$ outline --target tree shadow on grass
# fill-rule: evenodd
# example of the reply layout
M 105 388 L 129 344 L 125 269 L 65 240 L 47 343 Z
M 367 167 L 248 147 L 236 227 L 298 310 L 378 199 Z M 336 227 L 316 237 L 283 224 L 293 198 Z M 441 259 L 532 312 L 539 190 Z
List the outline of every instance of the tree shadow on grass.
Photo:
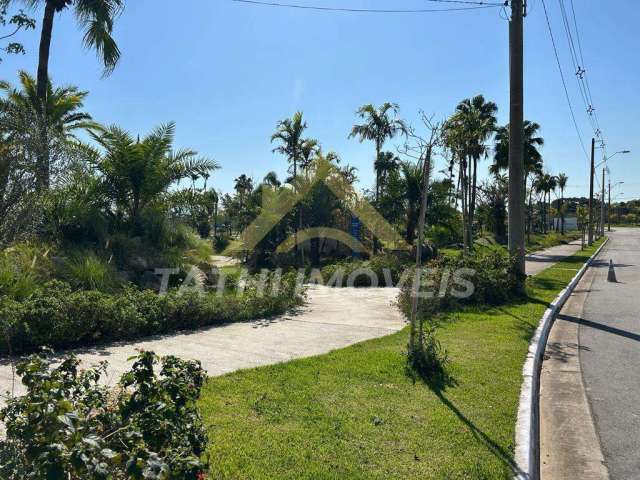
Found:
M 518 466 L 513 458 L 513 454 L 495 441 L 467 417 L 445 394 L 446 388 L 454 388 L 459 385 L 456 380 L 448 374 L 446 368 L 442 373 L 429 377 L 422 376 L 420 379 L 424 384 L 428 388 L 435 394 L 439 401 L 457 417 L 470 431 L 477 441 L 483 444 L 487 449 L 492 454 L 514 473 L 519 475 L 524 473 Z

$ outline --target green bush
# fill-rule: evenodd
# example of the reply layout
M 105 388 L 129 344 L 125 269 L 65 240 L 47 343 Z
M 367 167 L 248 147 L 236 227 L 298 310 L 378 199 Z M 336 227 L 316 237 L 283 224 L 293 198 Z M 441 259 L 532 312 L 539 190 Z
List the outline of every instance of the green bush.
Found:
M 430 263 L 421 278 L 420 291 L 433 293 L 429 298 L 421 298 L 420 304 L 420 313 L 424 316 L 431 316 L 441 311 L 465 305 L 500 305 L 514 298 L 519 295 L 518 286 L 521 280 L 514 267 L 514 259 L 499 251 L 488 250 L 484 252 L 477 251 L 473 256 L 445 257 Z M 402 287 L 400 303 L 405 312 L 409 313 L 411 302 L 411 293 L 415 276 L 415 269 Z M 460 295 L 466 291 L 468 286 L 472 286 L 468 295 Z M 462 282 L 468 282 L 466 287 Z
M 333 286 L 342 287 L 347 286 L 350 275 L 355 275 L 358 270 L 362 271 L 366 270 L 374 273 L 378 280 L 378 286 L 382 287 L 387 286 L 393 286 L 397 284 L 407 264 L 394 255 L 379 255 L 373 257 L 369 260 L 355 260 L 351 259 L 330 264 L 321 269 L 321 273 L 325 284 L 332 279 L 336 279 L 336 284 Z M 372 287 L 370 275 L 362 274 L 353 278 L 354 282 L 353 287 Z
M 106 370 L 106 362 L 87 370 L 80 370 L 78 358 L 66 356 L 60 364 L 42 355 L 33 356 L 17 365 L 17 373 L 28 390 L 25 396 L 9 399 L 0 416 L 6 427 L 6 438 L 0 441 L 0 478 L 8 480 L 39 479 L 133 479 L 198 480 L 205 477 L 209 465 L 202 458 L 207 446 L 207 434 L 196 406 L 206 376 L 199 362 L 181 360 L 174 357 L 159 358 L 151 352 L 144 352 L 137 356 L 131 370 L 121 377 L 118 387 L 114 391 L 98 383 Z
M 19 303 L 6 297 L 0 297 L 0 331 L 4 332 L 8 342 L 0 343 L 0 353 L 16 353 L 34 351 L 43 346 L 59 349 L 110 341 L 129 340 L 139 337 L 238 321 L 244 321 L 282 313 L 303 301 L 302 293 L 297 291 L 295 273 L 282 276 L 281 287 L 275 295 L 270 289 L 261 294 L 258 278 L 250 278 L 242 295 L 190 292 L 170 291 L 167 295 L 161 296 L 150 290 L 140 290 L 131 286 L 125 286 L 120 293 L 108 293 L 95 290 L 75 291 L 69 284 L 58 281 L 47 282 L 33 292 L 29 298 Z

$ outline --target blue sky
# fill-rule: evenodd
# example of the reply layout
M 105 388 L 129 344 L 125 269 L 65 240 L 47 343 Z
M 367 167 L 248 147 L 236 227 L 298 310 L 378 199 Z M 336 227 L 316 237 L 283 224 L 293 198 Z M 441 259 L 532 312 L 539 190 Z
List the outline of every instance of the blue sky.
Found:
M 260 180 L 271 169 L 284 176 L 286 160 L 271 152 L 270 137 L 278 120 L 302 109 L 309 125 L 308 135 L 318 138 L 325 148 L 339 152 L 344 162 L 358 167 L 361 187 L 371 186 L 373 146 L 347 138 L 358 107 L 365 103 L 398 102 L 404 119 L 416 123 L 419 109 L 444 119 L 461 99 L 481 93 L 498 104 L 500 124 L 508 121 L 508 24 L 497 9 L 425 14 L 358 14 L 318 12 L 245 5 L 226 0 L 130 0 L 114 32 L 124 56 L 115 72 L 104 80 L 95 53 L 85 51 L 72 14 L 57 16 L 51 58 L 51 75 L 56 83 L 74 84 L 91 92 L 85 107 L 102 124 L 116 123 L 136 134 L 144 134 L 161 122 L 177 121 L 177 146 L 193 148 L 221 163 L 224 169 L 214 175 L 213 185 L 228 192 L 241 172 Z M 640 141 L 637 130 L 640 123 L 640 79 L 639 48 L 640 3 L 635 0 L 574 0 L 583 49 L 594 101 L 610 153 L 624 149 L 633 150 L 631 155 L 619 155 L 610 161 L 612 181 L 625 181 L 624 198 L 640 198 Z M 525 22 L 525 117 L 543 125 L 545 166 L 553 173 L 566 172 L 570 179 L 567 195 L 585 195 L 588 191 L 588 163 L 571 122 L 546 25 L 541 0 L 530 0 L 530 13 Z M 557 0 L 546 0 L 570 93 L 586 148 L 592 135 L 572 67 Z M 439 5 L 423 0 L 290 0 L 299 4 L 365 8 L 427 8 Z M 35 72 L 38 36 L 31 32 L 20 36 L 29 54 L 7 58 L 0 66 L 0 78 L 14 80 L 17 68 Z

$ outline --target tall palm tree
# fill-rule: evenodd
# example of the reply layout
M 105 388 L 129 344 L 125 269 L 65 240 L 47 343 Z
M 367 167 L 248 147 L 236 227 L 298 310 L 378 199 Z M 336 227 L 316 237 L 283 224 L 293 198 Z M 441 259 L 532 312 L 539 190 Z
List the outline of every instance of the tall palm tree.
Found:
M 381 152 L 385 142 L 399 134 L 407 135 L 408 130 L 406 124 L 401 119 L 397 118 L 399 110 L 399 105 L 392 103 L 386 102 L 377 108 L 371 104 L 362 105 L 355 114 L 365 122 L 363 123 L 354 125 L 348 138 L 353 138 L 357 137 L 361 143 L 367 140 L 375 142 L 376 154 L 374 160 L 374 165 L 380 158 Z M 380 193 L 379 189 L 380 183 L 379 172 L 376 172 L 375 191 L 375 196 L 376 206 L 379 202 L 379 197 Z M 374 238 L 374 253 L 378 252 L 378 243 L 377 238 Z
M 296 112 L 293 117 L 282 120 L 277 123 L 276 131 L 271 138 L 271 142 L 278 142 L 281 144 L 272 151 L 280 153 L 286 156 L 288 161 L 293 167 L 293 175 L 294 181 L 297 176 L 297 167 L 302 159 L 303 151 L 303 145 L 304 141 L 302 136 L 307 127 L 307 125 L 303 118 L 302 112 Z
M 568 180 L 568 176 L 564 173 L 560 173 L 557 178 L 558 188 L 560 189 L 561 193 L 560 205 L 559 207 L 561 226 L 561 234 L 564 235 L 565 233 L 565 222 L 564 199 L 564 192 L 567 186 Z
M 95 50 L 100 56 L 105 68 L 105 75 L 111 73 L 119 61 L 120 51 L 112 35 L 114 22 L 124 8 L 124 0 L 20 0 L 29 6 L 34 8 L 44 4 L 44 10 L 39 51 L 37 82 L 37 94 L 41 105 L 45 104 L 49 76 L 48 71 L 53 28 L 55 16 L 68 9 L 73 9 L 78 23 L 83 32 L 83 43 L 87 48 Z
M 245 174 L 242 174 L 234 180 L 235 183 L 234 188 L 238 194 L 240 211 L 244 208 L 247 195 L 249 193 L 253 190 L 253 180 Z
M 49 105 L 47 101 L 48 90 L 50 49 L 55 15 L 69 8 L 73 9 L 78 23 L 84 33 L 83 42 L 86 47 L 95 50 L 101 57 L 105 67 L 104 74 L 107 75 L 114 69 L 120 58 L 120 51 L 112 35 L 114 21 L 123 9 L 125 0 L 19 0 L 34 8 L 44 4 L 44 13 L 40 40 L 36 90 L 38 102 L 35 109 L 46 118 Z M 48 122 L 42 121 L 39 126 L 42 145 L 38 153 L 39 189 L 44 190 L 49 189 L 49 169 L 50 153 L 48 149 Z
M 539 135 L 540 125 L 527 119 L 524 123 L 524 153 L 525 185 L 529 175 L 536 174 L 542 170 L 542 158 L 539 149 L 544 146 L 544 139 Z M 509 141 L 509 125 L 496 128 L 495 142 L 494 163 L 490 166 L 491 173 L 495 174 L 501 171 L 508 169 Z
M 459 103 L 456 109 L 454 116 L 461 122 L 466 133 L 466 139 L 468 143 L 465 147 L 466 153 L 469 158 L 468 166 L 469 172 L 468 178 L 470 179 L 469 186 L 470 190 L 469 197 L 469 221 L 471 226 L 473 226 L 476 206 L 477 192 L 477 166 L 478 162 L 482 156 L 487 156 L 488 148 L 486 144 L 496 128 L 497 121 L 496 116 L 498 109 L 497 105 L 493 102 L 486 101 L 483 95 L 478 95 L 470 99 L 466 99 Z
M 525 190 L 527 185 L 529 177 L 537 175 L 542 173 L 543 165 L 542 157 L 539 150 L 544 144 L 544 139 L 539 135 L 540 125 L 525 119 L 524 126 L 524 177 Z M 494 162 L 490 167 L 490 172 L 495 175 L 501 171 L 508 170 L 509 162 L 509 125 L 497 128 L 495 136 L 495 143 Z M 532 198 L 535 185 L 532 185 L 529 191 L 529 196 L 527 216 L 527 235 L 530 237 L 532 226 L 533 211 Z

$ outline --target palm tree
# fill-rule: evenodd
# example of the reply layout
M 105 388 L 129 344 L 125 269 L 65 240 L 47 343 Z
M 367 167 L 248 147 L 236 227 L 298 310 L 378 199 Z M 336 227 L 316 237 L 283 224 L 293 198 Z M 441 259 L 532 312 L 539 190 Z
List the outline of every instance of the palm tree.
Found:
M 281 186 L 281 182 L 279 180 L 277 174 L 273 171 L 268 172 L 263 179 L 263 184 L 269 185 L 269 186 L 277 188 Z
M 79 111 L 82 107 L 88 92 L 79 90 L 76 86 L 56 87 L 55 89 L 50 81 L 47 86 L 46 121 L 48 125 L 48 129 L 70 140 L 76 130 L 87 129 L 95 129 L 99 127 L 88 113 Z M 36 81 L 30 74 L 24 71 L 19 71 L 20 89 L 16 88 L 8 82 L 0 80 L 0 91 L 5 95 L 0 100 L 0 111 L 4 113 L 11 112 L 20 112 L 33 115 L 37 110 L 39 101 L 38 101 Z
M 253 180 L 245 174 L 242 174 L 234 180 L 235 183 L 234 188 L 238 194 L 240 210 L 243 210 L 247 194 L 253 190 Z
M 568 176 L 564 173 L 560 173 L 557 178 L 558 188 L 560 188 L 561 194 L 560 204 L 559 208 L 561 220 L 561 234 L 564 235 L 565 233 L 565 221 L 564 198 L 564 192 L 567 186 L 568 180 Z
M 302 159 L 303 151 L 303 145 L 304 141 L 302 136 L 307 127 L 307 125 L 303 118 L 302 112 L 296 112 L 291 119 L 287 118 L 278 122 L 276 131 L 271 138 L 272 143 L 277 141 L 281 144 L 272 151 L 285 155 L 293 167 L 293 175 L 294 181 L 297 176 L 297 167 Z
M 397 104 L 386 102 L 377 108 L 371 104 L 367 104 L 359 108 L 356 114 L 365 123 L 353 125 L 349 138 L 357 137 L 361 143 L 367 140 L 373 141 L 375 144 L 376 154 L 374 160 L 374 165 L 380 158 L 382 149 L 387 139 L 391 139 L 400 134 L 406 135 L 408 131 L 406 124 L 401 119 L 397 118 L 399 107 Z M 379 189 L 380 183 L 379 172 L 376 172 L 375 191 L 375 196 L 376 206 L 379 202 Z M 378 252 L 378 243 L 376 238 L 374 238 L 374 253 Z
M 398 171 L 400 164 L 400 158 L 392 152 L 381 152 L 380 157 L 375 161 L 374 167 L 376 174 L 376 178 L 378 178 L 380 183 L 379 188 L 380 192 L 380 196 L 382 196 L 389 176 Z
M 544 139 L 539 136 L 540 125 L 525 119 L 524 126 L 524 172 L 525 176 L 524 183 L 526 187 L 530 176 L 542 173 L 543 163 L 542 157 L 539 150 L 544 144 Z M 495 175 L 501 171 L 508 170 L 509 164 L 509 125 L 497 128 L 495 138 L 495 145 L 494 162 L 490 167 L 490 172 Z M 531 224 L 533 215 L 532 204 L 532 194 L 536 186 L 532 184 L 529 193 L 529 197 L 527 217 L 527 235 L 530 237 L 532 226 Z
M 24 148 L 31 149 L 35 159 L 37 185 L 39 190 L 46 189 L 50 182 L 50 166 L 51 151 L 54 142 L 63 143 L 76 140 L 74 133 L 79 130 L 99 129 L 89 114 L 81 111 L 84 100 L 88 94 L 74 86 L 54 87 L 50 81 L 47 85 L 46 114 L 42 116 L 40 113 L 36 82 L 34 78 L 25 71 L 19 71 L 20 88 L 16 88 L 8 82 L 0 82 L 0 90 L 4 95 L 0 100 L 0 113 L 3 117 L 3 130 L 7 140 L 19 142 Z
M 308 171 L 312 164 L 315 156 L 320 152 L 320 147 L 319 142 L 315 139 L 306 139 L 302 142 L 301 149 L 301 153 L 300 166 L 307 175 Z
M 105 68 L 105 75 L 111 73 L 119 61 L 120 51 L 112 35 L 114 22 L 124 8 L 124 0 L 20 0 L 30 7 L 37 7 L 44 4 L 44 15 L 42 23 L 37 80 L 37 96 L 40 101 L 40 106 L 45 105 L 47 93 L 48 72 L 53 26 L 55 15 L 60 13 L 69 8 L 73 8 L 78 24 L 84 33 L 83 42 L 86 47 L 95 50 L 100 55 Z
M 20 0 L 29 6 L 34 8 L 44 3 L 44 14 L 42 25 L 37 76 L 36 96 L 38 100 L 36 104 L 36 111 L 46 118 L 48 114 L 49 103 L 47 99 L 49 91 L 49 63 L 53 26 L 55 15 L 68 8 L 73 8 L 76 19 L 84 33 L 83 40 L 86 47 L 93 49 L 101 56 L 105 67 L 104 74 L 108 75 L 115 67 L 120 57 L 120 51 L 115 41 L 111 35 L 115 18 L 120 14 L 124 6 L 124 0 Z M 41 121 L 39 127 L 42 146 L 37 154 L 39 176 L 38 183 L 41 190 L 49 189 L 49 169 L 50 153 L 48 149 L 48 121 Z
M 496 115 L 498 108 L 494 102 L 487 102 L 483 95 L 478 95 L 470 99 L 466 99 L 459 103 L 456 109 L 455 117 L 461 122 L 466 133 L 465 137 L 468 143 L 465 147 L 466 153 L 469 158 L 468 166 L 469 172 L 468 178 L 470 179 L 469 186 L 470 190 L 469 197 L 469 224 L 473 226 L 476 205 L 477 191 L 477 164 L 481 157 L 487 155 L 488 149 L 486 143 L 495 130 L 497 122 Z
M 526 120 L 524 123 L 524 154 L 525 184 L 529 175 L 539 173 L 542 168 L 542 157 L 539 151 L 540 147 L 544 146 L 544 139 L 538 135 L 540 128 L 540 124 Z M 508 170 L 509 140 L 509 125 L 497 128 L 495 138 L 495 145 L 494 162 L 490 168 L 491 173 L 495 174 L 504 170 Z
M 141 211 L 150 205 L 174 183 L 194 175 L 202 176 L 208 172 L 221 168 L 215 161 L 200 157 L 195 151 L 186 149 L 176 151 L 172 149 L 176 124 L 170 123 L 161 126 L 142 139 L 134 137 L 118 127 L 113 126 L 99 133 L 91 132 L 91 137 L 102 147 L 103 152 L 95 151 L 90 161 L 103 176 L 104 188 L 119 210 L 128 213 L 132 226 L 138 228 Z
M 412 245 L 414 241 L 418 224 L 418 219 L 422 194 L 423 167 L 421 161 L 416 163 L 408 162 L 402 162 L 401 167 L 402 173 L 405 185 L 405 191 L 404 191 L 407 208 L 407 222 L 406 226 L 405 239 L 408 244 Z

